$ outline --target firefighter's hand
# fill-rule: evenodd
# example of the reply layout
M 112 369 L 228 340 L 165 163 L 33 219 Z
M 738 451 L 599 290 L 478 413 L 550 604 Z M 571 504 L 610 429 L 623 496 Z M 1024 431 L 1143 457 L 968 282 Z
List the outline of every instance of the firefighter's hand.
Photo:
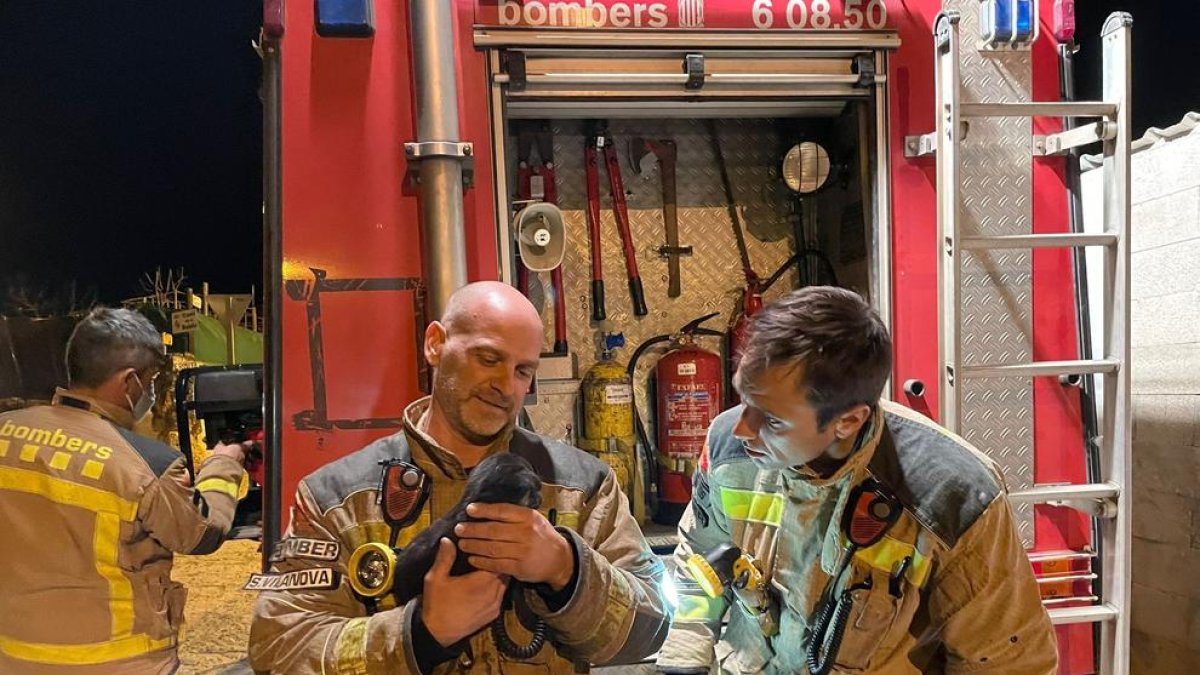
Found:
M 421 618 L 431 636 L 440 644 L 445 647 L 473 634 L 488 624 L 498 616 L 508 579 L 488 571 L 477 571 L 458 576 L 449 576 L 456 554 L 455 544 L 446 538 L 439 540 L 435 561 L 425 576 L 421 607 Z
M 470 555 L 469 562 L 477 568 L 507 575 L 526 583 L 546 583 L 556 592 L 563 589 L 570 581 L 574 572 L 575 558 L 571 543 L 555 529 L 539 511 L 511 504 L 475 504 L 468 505 L 467 514 L 481 522 L 466 522 L 458 524 L 455 531 L 460 538 L 459 548 Z
M 212 454 L 228 457 L 238 462 L 239 464 L 244 466 L 247 457 L 254 447 L 254 441 L 245 441 L 240 443 L 230 444 L 218 443 L 212 450 Z

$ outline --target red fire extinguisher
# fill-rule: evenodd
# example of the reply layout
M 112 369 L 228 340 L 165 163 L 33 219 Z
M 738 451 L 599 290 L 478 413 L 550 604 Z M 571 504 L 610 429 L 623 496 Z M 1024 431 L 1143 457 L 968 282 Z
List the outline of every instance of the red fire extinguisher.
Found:
M 724 396 L 726 371 L 721 355 L 705 350 L 695 343 L 697 334 L 726 338 L 722 332 L 699 327 L 701 323 L 717 315 L 711 314 L 689 323 L 673 335 L 656 336 L 643 343 L 630 361 L 629 372 L 635 372 L 638 358 L 653 344 L 670 341 L 670 348 L 658 361 L 654 370 L 655 449 L 651 450 L 645 430 L 639 418 L 636 426 L 643 447 L 647 455 L 657 459 L 657 506 L 652 510 L 655 522 L 672 525 L 677 523 L 691 497 L 691 480 L 702 451 L 710 423 L 725 406 Z
M 748 324 L 750 319 L 761 310 L 763 302 L 762 294 L 763 289 L 757 282 L 743 288 L 741 310 L 730 331 L 730 373 L 736 373 L 748 335 Z M 740 403 L 740 398 L 732 387 L 729 393 L 730 399 L 733 404 Z
M 691 478 L 702 451 L 710 423 L 722 409 L 722 388 L 723 370 L 720 356 L 699 347 L 692 335 L 684 333 L 673 342 L 671 350 L 660 359 L 655 368 L 658 454 L 659 458 L 659 509 L 661 516 L 675 523 L 691 497 Z

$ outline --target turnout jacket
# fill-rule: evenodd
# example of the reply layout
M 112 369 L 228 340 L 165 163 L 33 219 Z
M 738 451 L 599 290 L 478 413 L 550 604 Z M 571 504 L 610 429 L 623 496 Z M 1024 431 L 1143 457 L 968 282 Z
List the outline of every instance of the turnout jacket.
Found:
M 414 402 L 404 413 L 404 429 L 318 470 L 300 482 L 289 526 L 271 571 L 282 574 L 330 568 L 339 576 L 326 588 L 264 590 L 259 596 L 252 621 L 249 652 L 253 669 L 287 675 L 312 673 L 328 675 L 420 673 L 413 642 L 439 649 L 419 620 L 419 597 L 398 608 L 390 594 L 381 600 L 378 611 L 371 615 L 344 578 L 350 555 L 363 543 L 388 541 L 389 530 L 377 501 L 383 460 L 400 457 L 418 465 L 432 480 L 431 494 L 416 522 L 400 531 L 397 545 L 402 547 L 461 500 L 469 475 L 455 455 L 440 447 L 423 431 L 429 398 Z M 573 545 L 576 556 L 575 590 L 560 608 L 552 609 L 538 591 L 524 589 L 528 607 L 545 621 L 550 631 L 545 646 L 529 660 L 513 660 L 499 652 L 487 627 L 468 638 L 469 646 L 433 667 L 433 673 L 586 673 L 587 664 L 630 663 L 655 653 L 671 621 L 660 588 L 666 566 L 650 550 L 608 465 L 579 450 L 520 429 L 511 429 L 488 452 L 515 452 L 528 460 L 543 481 L 541 512 L 554 511 L 557 527 Z M 509 634 L 517 644 L 528 643 L 532 634 L 511 610 L 504 613 Z M 300 554 L 303 548 L 322 551 L 322 556 Z
M 89 675 L 172 673 L 179 665 L 175 646 L 183 623 L 186 588 L 170 579 L 174 553 L 208 554 L 220 547 L 231 526 L 244 469 L 234 459 L 213 455 L 198 471 L 194 487 L 181 452 L 130 430 L 134 422 L 129 411 L 61 389 L 51 404 L 0 414 L 0 570 L 0 674 Z
M 817 610 L 847 551 L 841 521 L 852 488 L 871 475 L 901 502 L 904 511 L 879 543 L 855 553 L 834 593 L 859 585 L 832 672 L 895 674 L 944 673 L 1003 673 L 1007 675 L 1052 675 L 1057 668 L 1055 633 L 1040 599 L 1032 569 L 1015 528 L 1001 473 L 995 464 L 957 436 L 903 406 L 881 400 L 849 459 L 832 476 L 820 477 L 806 467 L 784 471 L 758 470 L 732 432 L 743 408 L 728 410 L 713 421 L 706 441 L 707 465 L 695 474 L 693 499 L 681 521 L 676 582 L 681 592 L 672 627 L 657 662 L 660 672 L 706 673 L 717 663 L 723 673 L 809 673 L 806 656 Z M 729 596 L 709 599 L 683 570 L 682 564 L 692 552 L 705 553 L 723 542 L 736 544 L 762 562 L 780 612 L 778 633 L 768 639 L 748 612 Z M 728 629 L 721 635 L 721 618 L 729 608 Z

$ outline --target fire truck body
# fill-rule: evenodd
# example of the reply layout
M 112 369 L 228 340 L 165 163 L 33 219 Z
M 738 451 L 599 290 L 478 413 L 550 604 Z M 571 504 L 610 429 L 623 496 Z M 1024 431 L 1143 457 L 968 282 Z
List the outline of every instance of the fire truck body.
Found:
M 527 413 L 538 432 L 578 441 L 579 380 L 598 357 L 596 334 L 603 329 L 624 333 L 626 363 L 639 344 L 711 312 L 723 333 L 737 317 L 746 283 L 734 229 L 741 227 L 752 268 L 764 280 L 802 249 L 820 253 L 780 275 L 765 300 L 799 284 L 825 282 L 826 259 L 838 282 L 864 293 L 892 327 L 896 358 L 889 396 L 938 418 L 941 376 L 936 168 L 915 137 L 935 129 L 934 20 L 943 8 L 961 12 L 964 43 L 979 41 L 981 3 L 971 0 L 530 0 L 374 3 L 357 38 L 322 37 L 318 3 L 266 4 L 267 212 L 274 365 L 268 365 L 271 456 L 266 505 L 266 551 L 287 523 L 290 499 L 299 478 L 399 427 L 404 406 L 421 395 L 427 376 L 421 352 L 424 327 L 442 305 L 444 290 L 455 278 L 519 280 L 519 209 L 546 192 L 526 196 L 520 161 L 550 163 L 565 238 L 560 295 L 548 273 L 529 273 L 529 294 L 547 318 L 547 357 Z M 969 260 L 963 279 L 965 353 L 976 364 L 1079 358 L 1071 254 L 1065 249 L 1041 249 Z M 1010 490 L 1039 484 L 1087 482 L 1078 390 L 1050 377 L 1012 379 L 967 389 L 966 437 L 1003 464 Z M 987 141 L 963 156 L 964 207 L 984 234 L 1069 231 L 1065 158 L 1033 158 L 1029 138 L 1062 129 L 1057 119 L 972 121 L 971 137 Z M 1059 99 L 1058 51 L 1048 28 L 1059 2 L 1041 2 L 1041 34 L 1029 47 L 980 51 L 964 47 L 963 95 L 973 102 Z M 648 314 L 635 315 L 609 182 L 600 167 L 600 228 L 608 324 L 594 322 L 585 146 L 597 137 L 597 122 L 616 152 Z M 1072 509 L 1040 506 L 1017 511 L 1028 546 L 1048 557 L 1043 574 L 1078 570 L 1053 552 L 1090 550 L 1090 520 Z M 668 263 L 658 250 L 666 240 L 662 157 L 633 164 L 636 140 L 674 140 L 676 242 L 692 251 L 678 257 L 680 295 L 671 297 Z M 806 141 L 820 144 L 828 153 L 826 184 L 812 194 L 789 190 L 784 177 L 787 151 Z M 1081 624 L 1058 628 L 1064 672 L 1091 672 L 1092 628 Z M 650 357 L 632 374 L 636 407 L 652 438 L 656 419 Z M 564 303 L 569 356 L 550 354 L 558 302 Z M 458 190 L 437 165 L 461 164 L 465 175 L 460 201 L 428 197 Z M 700 335 L 698 345 L 715 353 L 728 348 L 725 340 Z M 1055 592 L 1067 597 L 1087 593 L 1069 583 Z M 434 65 L 450 59 L 452 80 Z

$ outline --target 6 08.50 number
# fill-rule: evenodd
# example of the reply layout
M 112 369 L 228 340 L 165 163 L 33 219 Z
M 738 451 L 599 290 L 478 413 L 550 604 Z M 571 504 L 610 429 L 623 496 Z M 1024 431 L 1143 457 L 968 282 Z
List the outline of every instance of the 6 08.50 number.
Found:
M 883 28 L 887 22 L 887 11 L 884 0 L 841 0 L 842 9 L 840 22 L 834 19 L 830 0 L 786 0 L 786 4 L 779 2 L 783 8 L 783 20 L 790 29 L 843 29 L 850 30 Z M 777 18 L 775 14 L 773 0 L 755 0 L 752 7 L 753 24 L 760 29 L 774 28 Z

